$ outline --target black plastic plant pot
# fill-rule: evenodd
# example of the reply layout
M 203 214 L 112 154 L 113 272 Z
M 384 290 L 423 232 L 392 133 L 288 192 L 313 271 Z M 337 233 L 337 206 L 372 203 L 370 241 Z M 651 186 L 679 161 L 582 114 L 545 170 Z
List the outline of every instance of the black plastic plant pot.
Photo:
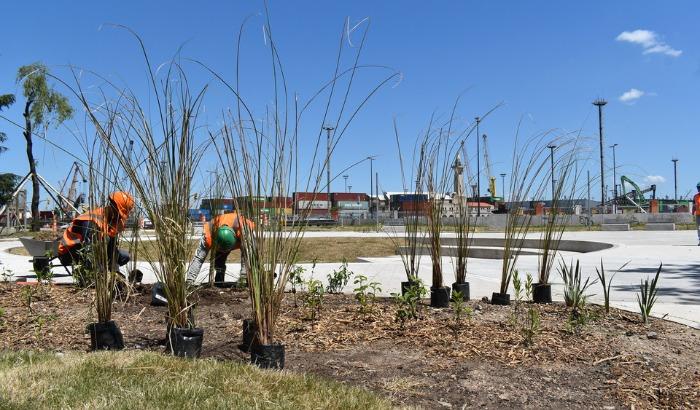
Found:
M 166 297 L 163 283 L 157 282 L 152 286 L 151 295 L 151 306 L 167 306 L 168 302 Z
M 408 292 L 410 288 L 418 284 L 416 283 L 418 282 L 410 281 L 404 281 L 406 282 L 401 282 L 401 289 L 402 295 L 404 295 Z
M 264 344 L 254 344 L 251 348 L 251 363 L 263 369 L 278 369 L 280 370 L 284 368 L 285 360 L 285 349 L 284 345 L 280 344 L 262 345 Z
M 509 294 L 505 294 L 499 293 L 494 292 L 492 295 L 491 304 L 494 305 L 498 305 L 505 306 L 510 305 L 510 296 Z
M 170 340 L 168 344 L 173 355 L 178 357 L 191 358 L 197 358 L 201 355 L 204 329 L 198 328 L 180 328 L 175 327 L 171 328 L 168 336 Z
M 430 306 L 434 308 L 445 308 L 449 307 L 450 295 L 450 288 L 446 286 L 440 287 L 430 287 Z
M 113 321 L 109 321 L 102 323 L 99 322 L 95 323 L 90 323 L 87 327 L 91 340 L 91 350 L 95 351 L 102 350 L 120 350 L 124 348 L 123 336 L 117 324 Z
M 257 327 L 253 319 L 244 319 L 242 326 L 242 342 L 239 346 L 239 349 L 244 352 L 249 352 L 254 342 L 255 344 L 256 337 Z
M 456 282 L 452 284 L 452 289 L 453 295 L 454 297 L 454 292 L 460 292 L 463 301 L 469 301 L 470 299 L 470 287 L 468 282 L 462 283 L 456 283 Z
M 532 296 L 535 303 L 544 304 L 548 303 L 552 303 L 551 290 L 551 284 L 547 283 L 544 284 L 536 283 L 533 286 L 533 292 Z

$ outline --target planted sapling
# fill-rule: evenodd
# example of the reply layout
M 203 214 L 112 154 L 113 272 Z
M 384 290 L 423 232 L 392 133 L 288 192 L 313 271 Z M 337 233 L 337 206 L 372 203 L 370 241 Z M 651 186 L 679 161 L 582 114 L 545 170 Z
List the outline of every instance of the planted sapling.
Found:
M 463 296 L 460 291 L 452 291 L 451 305 L 453 316 L 454 322 L 452 328 L 456 341 L 459 337 L 459 332 L 462 326 L 464 318 L 468 319 L 467 320 L 471 319 L 472 309 L 467 304 L 464 300 Z
M 427 295 L 427 290 L 420 279 L 416 278 L 416 282 L 412 282 L 408 289 L 402 294 L 392 294 L 398 306 L 396 314 L 396 318 L 400 323 L 402 330 L 407 320 L 418 319 L 418 311 L 420 304 L 420 300 Z
M 661 263 L 653 279 L 650 283 L 648 278 L 641 282 L 640 287 L 640 293 L 636 295 L 642 318 L 644 324 L 647 324 L 652 309 L 656 301 L 658 288 L 657 287 L 658 282 L 663 265 Z
M 377 293 L 382 292 L 378 282 L 369 282 L 367 277 L 363 275 L 358 275 L 355 277 L 354 284 L 358 286 L 354 290 L 355 298 L 360 305 L 359 313 L 364 314 L 369 314 L 373 312 Z
M 305 282 L 307 290 L 302 298 L 302 302 L 307 311 L 306 319 L 311 320 L 315 320 L 318 318 L 323 302 L 323 298 L 325 291 L 322 283 L 320 280 L 310 279 Z
M 334 294 L 342 292 L 343 288 L 347 285 L 353 273 L 348 267 L 347 261 L 343 259 L 340 269 L 334 271 L 330 274 L 327 275 L 328 283 L 327 292 Z
M 298 288 L 301 289 L 304 282 L 302 278 L 303 273 L 306 271 L 302 266 L 296 266 L 290 271 L 289 276 L 287 281 L 291 287 L 291 292 L 293 295 L 294 308 L 298 307 L 297 301 L 297 297 L 296 293 Z

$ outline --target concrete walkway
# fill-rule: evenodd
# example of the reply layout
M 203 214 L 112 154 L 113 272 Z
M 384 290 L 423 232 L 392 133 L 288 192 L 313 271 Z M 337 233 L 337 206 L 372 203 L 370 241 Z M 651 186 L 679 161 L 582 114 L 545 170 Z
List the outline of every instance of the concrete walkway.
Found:
M 628 261 L 627 266 L 614 277 L 610 305 L 637 313 L 636 295 L 641 280 L 654 275 L 660 263 L 664 264 L 659 285 L 659 296 L 652 315 L 660 317 L 700 329 L 700 252 L 695 231 L 673 231 L 665 232 L 631 231 L 626 232 L 573 232 L 565 234 L 564 239 L 604 242 L 614 244 L 612 248 L 596 252 L 584 253 L 562 252 L 563 258 L 567 261 L 578 258 L 582 266 L 584 278 L 596 279 L 595 267 L 603 260 L 608 276 Z M 349 269 L 380 283 L 384 296 L 400 290 L 400 282 L 406 280 L 400 256 L 366 258 L 361 262 L 349 263 Z M 472 300 L 488 296 L 499 288 L 501 260 L 469 259 L 468 272 Z M 0 275 L 5 270 L 11 270 L 11 276 L 32 276 L 31 267 L 28 257 L 7 254 L 6 249 L 22 245 L 16 240 L 0 241 Z M 306 237 L 383 237 L 401 235 L 400 233 L 321 232 L 307 232 Z M 300 264 L 307 270 L 306 274 L 325 281 L 326 275 L 339 267 L 340 263 L 325 263 L 316 265 L 312 272 L 311 264 Z M 528 271 L 536 277 L 537 267 L 537 256 L 521 256 L 516 264 L 523 277 Z M 556 269 L 551 274 L 553 299 L 563 301 L 563 287 Z M 430 257 L 421 257 L 419 275 L 426 283 L 430 283 L 431 275 Z M 452 258 L 444 258 L 443 262 L 446 286 L 454 282 Z M 141 262 L 137 265 L 144 273 L 144 283 L 156 281 L 149 264 Z M 596 282 L 590 289 L 592 302 L 602 303 L 602 286 Z M 236 264 L 231 264 L 227 273 L 233 278 L 237 278 L 240 267 Z M 480 237 L 503 237 L 498 233 L 476 234 Z M 57 277 L 55 281 L 70 281 L 70 277 Z M 352 292 L 352 280 L 344 292 Z M 202 272 L 208 272 L 208 265 L 204 264 Z M 531 238 L 539 238 L 538 233 L 527 236 Z M 55 273 L 61 273 L 62 269 L 56 269 Z

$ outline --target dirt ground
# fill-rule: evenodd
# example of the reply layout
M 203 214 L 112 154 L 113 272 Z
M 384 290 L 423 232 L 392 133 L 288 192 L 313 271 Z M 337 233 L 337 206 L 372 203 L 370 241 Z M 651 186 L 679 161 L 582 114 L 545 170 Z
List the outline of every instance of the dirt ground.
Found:
M 372 314 L 358 314 L 358 303 L 350 296 L 327 294 L 318 320 L 307 320 L 308 312 L 301 304 L 294 306 L 294 295 L 289 294 L 285 300 L 276 336 L 286 345 L 286 368 L 296 372 L 308 372 L 369 389 L 390 398 L 395 404 L 428 408 L 700 408 L 700 331 L 653 318 L 649 325 L 641 325 L 638 315 L 616 310 L 606 317 L 600 307 L 589 308 L 590 321 L 575 334 L 566 324 L 568 310 L 562 304 L 536 305 L 542 321 L 531 346 L 526 346 L 518 326 L 512 322 L 514 307 L 493 306 L 482 301 L 470 301 L 473 315 L 456 327 L 452 310 L 421 307 L 420 320 L 410 321 L 403 327 L 395 320 L 396 306 L 391 299 L 379 299 Z M 13 350 L 88 351 L 90 337 L 85 334 L 85 325 L 92 321 L 91 291 L 65 286 L 30 287 L 4 283 L 0 285 L 0 348 Z M 222 360 L 249 361 L 249 356 L 239 351 L 242 319 L 250 316 L 250 305 L 246 292 L 230 289 L 199 289 L 196 315 L 199 326 L 205 329 L 203 356 Z M 166 308 L 150 306 L 150 286 L 139 286 L 127 301 L 114 303 L 113 318 L 121 328 L 128 349 L 163 350 Z

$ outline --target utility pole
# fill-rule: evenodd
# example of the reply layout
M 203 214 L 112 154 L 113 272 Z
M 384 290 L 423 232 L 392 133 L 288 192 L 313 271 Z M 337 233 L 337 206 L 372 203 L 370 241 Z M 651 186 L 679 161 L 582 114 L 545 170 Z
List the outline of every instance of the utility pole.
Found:
M 615 143 L 609 147 L 612 148 L 613 158 L 613 212 L 617 214 L 617 199 L 618 195 L 617 191 L 616 166 L 616 148 L 619 144 Z
M 331 161 L 331 132 L 335 127 L 325 126 L 323 128 L 327 133 L 327 156 L 326 160 L 327 182 L 327 191 L 328 213 L 328 218 L 330 219 L 332 218 L 331 207 L 331 167 L 330 169 Z
M 375 175 L 375 192 L 377 196 L 376 206 L 375 209 L 376 226 L 377 232 L 379 229 L 379 217 L 378 213 L 379 207 L 379 196 L 378 191 L 379 193 L 378 184 L 378 171 Z
M 370 201 L 369 206 L 370 204 L 370 218 L 372 215 L 372 207 L 373 187 L 373 158 L 369 157 L 370 163 Z
M 593 105 L 597 106 L 598 110 L 599 124 L 599 134 L 600 156 L 601 185 L 601 205 L 603 208 L 603 213 L 605 210 L 605 188 L 604 167 L 603 134 L 603 116 L 602 107 L 606 105 L 608 102 L 601 98 L 594 100 Z
M 557 146 L 553 144 L 551 144 L 546 147 L 550 149 L 551 176 L 552 194 L 552 203 L 551 205 L 553 209 L 554 205 L 555 197 L 556 196 L 555 189 L 554 166 L 554 162 L 553 157 L 554 150 Z
M 588 222 L 589 226 L 592 222 L 592 217 L 591 196 L 591 185 L 590 174 L 590 170 L 588 170 L 587 173 L 587 208 L 589 218 Z
M 343 175 L 344 180 L 345 190 L 346 193 L 349 192 L 348 189 L 347 180 L 349 176 L 350 175 Z
M 479 116 L 475 117 L 476 125 L 476 133 L 477 139 L 476 137 L 477 147 L 477 193 L 476 197 L 477 207 L 477 217 L 479 217 L 481 213 L 480 198 L 480 147 L 479 142 L 480 138 L 479 125 L 481 120 Z
M 506 173 L 501 173 L 500 175 L 502 179 L 502 196 L 504 203 L 505 201 L 505 179 Z
M 672 161 L 674 165 L 674 201 L 678 202 L 677 187 L 677 164 L 678 160 L 677 158 L 673 158 Z

